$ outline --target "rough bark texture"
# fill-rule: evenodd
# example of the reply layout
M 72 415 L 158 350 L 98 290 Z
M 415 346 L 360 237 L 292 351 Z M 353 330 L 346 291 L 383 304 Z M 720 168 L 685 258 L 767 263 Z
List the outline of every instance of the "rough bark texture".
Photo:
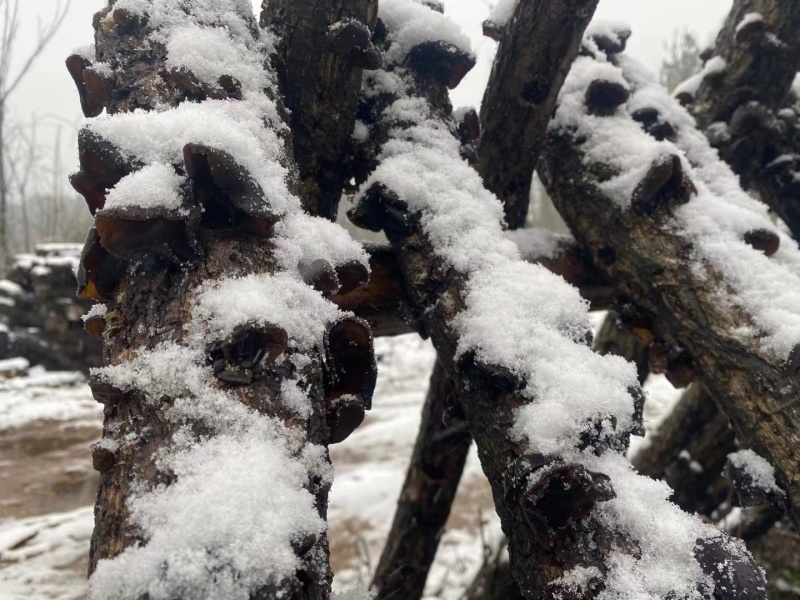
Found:
M 800 240 L 800 205 L 797 200 L 798 184 L 794 175 L 800 167 L 800 118 L 797 111 L 797 96 L 790 92 L 793 79 L 800 68 L 800 4 L 792 1 L 772 0 L 736 0 L 717 39 L 713 54 L 725 60 L 725 70 L 704 76 L 694 98 L 687 97 L 699 126 L 707 132 L 712 143 L 740 177 L 744 187 L 755 191 L 790 228 L 795 238 Z M 762 20 L 745 17 L 754 13 L 761 14 Z
M 621 211 L 612 198 L 602 192 L 599 184 L 613 175 L 605 164 L 587 164 L 579 142 L 564 129 L 548 133 L 540 171 L 552 199 L 579 242 L 591 251 L 595 264 L 616 283 L 619 291 L 636 304 L 652 325 L 652 331 L 671 346 L 686 348 L 701 372 L 705 385 L 712 390 L 721 410 L 729 417 L 742 444 L 753 448 L 777 468 L 779 484 L 786 490 L 792 505 L 791 512 L 796 522 L 800 519 L 800 458 L 797 453 L 800 440 L 800 419 L 794 399 L 799 383 L 792 368 L 778 359 L 762 354 L 732 334 L 738 324 L 751 321 L 746 314 L 719 303 L 717 293 L 718 275 L 712 272 L 701 278 L 692 267 L 691 241 L 670 231 L 665 225 L 669 213 L 631 210 Z M 611 252 L 615 258 L 613 262 L 602 259 Z
M 488 85 L 483 99 L 480 118 L 482 133 L 479 141 L 477 169 L 484 179 L 486 187 L 504 202 L 507 223 L 511 229 L 523 227 L 527 213 L 533 173 L 543 139 L 542 135 L 552 114 L 558 92 L 580 47 L 581 39 L 597 5 L 597 0 L 569 0 L 556 3 L 535 0 L 519 3 L 507 24 L 493 33 L 500 43 Z
M 401 598 L 411 600 L 422 596 L 430 567 L 434 559 L 440 538 L 450 513 L 450 509 L 458 487 L 471 443 L 471 437 L 465 422 L 452 414 L 457 405 L 455 385 L 442 367 L 437 363 L 432 374 L 417 440 L 387 542 L 373 578 L 372 587 L 378 590 L 377 599 Z
M 353 131 L 363 66 L 377 68 L 380 64 L 380 54 L 369 46 L 370 31 L 374 28 L 378 6 L 377 0 L 333 0 L 322 2 L 287 0 L 264 0 L 261 22 L 280 36 L 275 66 L 286 105 L 291 112 L 290 121 L 295 158 L 300 174 L 300 193 L 308 213 L 335 220 L 346 174 L 342 159 L 346 144 Z M 358 38 L 359 31 L 340 31 L 347 39 L 337 39 L 334 26 L 348 23 L 348 27 L 355 27 L 354 22 L 361 23 L 363 38 Z M 375 63 L 368 65 L 370 56 Z
M 666 481 L 673 490 L 672 500 L 686 511 L 709 515 L 728 495 L 729 487 L 721 475 L 728 454 L 735 451 L 734 434 L 725 415 L 720 413 L 713 399 L 700 383 L 696 383 L 685 392 L 677 404 L 649 437 L 646 443 L 632 456 L 631 461 L 635 468 L 644 475 Z
M 104 337 L 107 363 L 120 365 L 167 341 L 186 348 L 193 344 L 189 330 L 199 285 L 222 278 L 275 273 L 282 268 L 274 256 L 270 224 L 236 213 L 235 186 L 253 178 L 240 174 L 225 188 L 202 172 L 203 161 L 217 160 L 212 176 L 236 167 L 221 154 L 200 150 L 191 139 L 183 149 L 185 163 L 171 166 L 190 177 L 191 185 L 181 191 L 194 211 L 204 207 L 202 220 L 195 223 L 188 246 L 176 243 L 175 229 L 155 227 L 155 233 L 147 229 L 153 221 L 138 221 L 130 241 L 136 250 L 130 254 L 119 243 L 119 225 L 105 220 L 101 235 L 92 230 L 82 261 L 82 290 L 107 301 Z M 321 452 L 320 466 L 329 465 L 327 445 L 342 433 L 331 413 L 332 394 L 343 371 L 359 371 L 364 364 L 333 327 L 315 350 L 302 354 L 279 327 L 257 332 L 243 342 L 219 340 L 222 346 L 205 346 L 207 368 L 216 375 L 208 390 L 224 390 L 232 415 L 241 413 L 239 402 L 268 418 L 304 451 Z M 98 573 L 98 562 L 116 557 L 132 546 L 148 543 L 132 518 L 128 499 L 143 485 L 173 485 L 176 477 L 154 460 L 184 436 L 195 435 L 199 446 L 217 433 L 202 417 L 184 423 L 167 417 L 177 398 L 166 396 L 155 402 L 136 387 L 123 390 L 93 377 L 94 397 L 105 404 L 104 441 L 111 445 L 95 447 L 95 467 L 102 472 L 95 510 L 95 530 L 92 538 L 90 571 Z M 153 31 L 149 19 L 111 6 L 95 17 L 96 58 L 114 72 L 99 89 L 87 79 L 89 91 L 111 114 L 137 109 L 176 107 L 185 100 L 201 101 L 224 94 L 234 103 L 239 92 L 237 82 L 220 78 L 219 85 L 200 85 L 190 72 L 166 69 L 166 47 L 148 37 Z M 326 599 L 331 592 L 327 533 L 291 541 L 298 567 L 294 573 L 249 590 L 250 598 Z M 81 133 L 81 170 L 72 182 L 84 194 L 93 212 L 103 207 L 106 191 L 117 182 L 102 179 L 103 175 L 119 177 L 140 167 L 122 158 L 114 165 L 119 171 L 102 170 L 120 154 L 109 143 L 96 153 L 91 136 Z M 319 518 L 326 520 L 329 480 L 309 464 L 305 490 L 310 494 Z M 298 413 L 282 400 L 282 384 L 301 377 L 310 406 L 307 416 Z M 255 21 L 247 15 L 240 15 L 253 40 L 259 38 Z M 368 329 L 356 323 L 363 347 L 371 346 Z M 237 566 L 223 563 L 214 566 L 238 579 Z M 160 236 L 174 252 L 159 252 Z M 111 261 L 116 265 L 111 279 L 103 278 Z M 200 21 L 192 6 L 186 6 L 186 16 Z M 213 221 L 221 207 L 230 220 Z M 290 152 L 282 155 L 293 178 Z M 199 22 L 206 27 L 220 27 L 220 22 Z M 112 247 L 124 260 L 109 256 Z M 239 368 L 250 355 L 259 357 Z M 361 390 L 347 389 L 347 394 L 361 394 Z M 170 565 L 165 560 L 163 572 L 168 575 Z

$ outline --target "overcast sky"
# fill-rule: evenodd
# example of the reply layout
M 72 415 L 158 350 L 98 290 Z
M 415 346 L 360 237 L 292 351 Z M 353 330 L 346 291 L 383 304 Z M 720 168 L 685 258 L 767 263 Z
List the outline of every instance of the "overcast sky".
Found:
M 58 123 L 62 123 L 65 172 L 72 171 L 77 163 L 75 145 L 75 126 L 80 123 L 81 117 L 77 93 L 64 65 L 64 60 L 73 48 L 87 44 L 93 41 L 92 14 L 106 4 L 104 0 L 73 0 L 66 21 L 51 45 L 35 64 L 29 76 L 11 99 L 13 118 L 19 120 L 38 119 L 41 144 L 51 144 Z M 634 33 L 628 44 L 629 51 L 655 71 L 660 65 L 665 43 L 670 40 L 675 30 L 685 28 L 699 36 L 702 42 L 713 39 L 731 5 L 733 0 L 600 0 L 595 18 L 628 22 Z M 473 40 L 480 57 L 479 63 L 453 95 L 455 105 L 478 105 L 491 65 L 495 44 L 481 35 L 480 26 L 494 0 L 445 0 L 447 14 L 457 21 Z M 21 0 L 23 25 L 20 45 L 15 56 L 21 58 L 36 35 L 37 19 L 47 20 L 59 4 L 58 0 Z M 260 5 L 260 0 L 254 0 L 254 4 Z

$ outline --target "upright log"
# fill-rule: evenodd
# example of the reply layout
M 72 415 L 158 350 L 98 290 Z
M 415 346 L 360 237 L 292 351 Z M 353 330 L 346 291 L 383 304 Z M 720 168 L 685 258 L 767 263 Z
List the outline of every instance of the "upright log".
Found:
M 290 113 L 294 154 L 300 177 L 300 194 L 307 212 L 335 221 L 346 173 L 342 160 L 346 145 L 353 131 L 356 118 L 356 107 L 363 69 L 374 69 L 380 66 L 381 55 L 370 39 L 377 15 L 377 0 L 264 0 L 260 23 L 278 35 L 277 51 L 274 58 L 280 88 Z
M 104 301 L 107 310 L 92 312 L 105 343 L 107 367 L 93 371 L 90 383 L 95 399 L 105 405 L 103 440 L 93 448 L 94 465 L 101 471 L 90 563 L 92 597 L 137 600 L 144 598 L 329 598 L 330 586 L 326 513 L 332 474 L 327 445 L 344 439 L 361 421 L 369 406 L 377 372 L 368 324 L 340 310 L 324 296 L 363 284 L 369 271 L 366 252 L 333 223 L 305 214 L 293 190 L 297 180 L 287 143 L 283 106 L 266 65 L 267 53 L 248 3 L 177 3 L 164 0 L 149 0 L 119 6 L 113 2 L 95 17 L 95 58 L 83 72 L 85 91 L 109 113 L 87 122 L 79 135 L 80 171 L 71 179 L 96 218 L 82 254 L 78 277 L 81 296 Z
M 480 117 L 481 133 L 478 145 L 477 169 L 483 178 L 487 188 L 503 201 L 507 224 L 513 229 L 523 227 L 526 218 L 535 163 L 543 140 L 542 135 L 552 114 L 558 92 L 580 47 L 581 39 L 597 5 L 597 0 L 570 0 L 554 3 L 536 0 L 517 3 L 512 15 L 497 16 L 484 25 L 485 32 L 500 43 L 482 104 Z
M 381 153 L 379 166 L 366 183 L 351 216 L 359 225 L 384 230 L 396 251 L 405 286 L 446 370 L 456 379 L 459 399 L 491 487 L 504 531 L 509 536 L 512 570 L 526 598 L 592 597 L 604 589 L 632 597 L 693 595 L 696 589 L 728 599 L 748 593 L 762 598 L 763 580 L 741 545 L 722 536 L 666 502 L 667 487 L 635 474 L 622 455 L 629 435 L 640 428 L 641 397 L 633 367 L 615 357 L 601 357 L 591 353 L 588 314 L 577 293 L 541 268 L 527 265 L 502 237 L 502 207 L 463 161 L 456 122 L 452 119 L 446 89 L 462 72 L 464 50 L 450 28 L 448 40 L 426 39 L 415 53 L 407 28 L 427 18 L 435 32 L 442 17 L 414 2 L 405 2 L 402 11 L 380 11 L 387 52 L 384 70 L 367 79 L 365 96 L 370 99 L 365 146 Z M 430 54 L 437 69 L 417 68 L 419 54 Z M 637 525 L 644 514 L 649 516 L 646 535 Z M 722 572 L 716 566 L 725 560 L 733 569 Z

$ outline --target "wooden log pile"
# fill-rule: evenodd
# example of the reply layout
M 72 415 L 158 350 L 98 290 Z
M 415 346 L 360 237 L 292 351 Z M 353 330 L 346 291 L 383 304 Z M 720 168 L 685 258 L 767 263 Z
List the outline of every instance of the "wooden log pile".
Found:
M 80 370 L 86 372 L 91 368 L 102 365 L 102 345 L 100 341 L 85 334 L 83 317 L 94 304 L 91 300 L 76 296 L 77 282 L 76 273 L 80 256 L 81 245 L 69 244 L 43 244 L 37 246 L 34 253 L 17 255 L 7 279 L 0 281 L 0 358 L 24 357 L 32 364 L 55 370 Z

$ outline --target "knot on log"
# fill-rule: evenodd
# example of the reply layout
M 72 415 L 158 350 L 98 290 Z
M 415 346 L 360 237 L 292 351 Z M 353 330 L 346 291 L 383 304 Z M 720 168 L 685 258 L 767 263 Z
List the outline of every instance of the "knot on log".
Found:
M 233 228 L 239 231 L 263 237 L 272 237 L 274 223 L 278 222 L 278 217 L 269 211 L 264 192 L 245 167 L 241 165 L 226 151 L 200 144 L 190 143 L 184 146 L 183 153 L 186 172 L 191 181 L 191 190 L 196 204 L 203 207 L 202 218 L 203 224 L 210 228 Z
M 254 381 L 255 377 L 254 371 L 260 366 L 268 369 L 286 349 L 288 344 L 288 333 L 282 328 L 268 324 L 255 327 L 249 326 L 239 328 L 225 340 L 212 345 L 208 349 L 208 359 L 212 366 L 216 377 L 222 381 L 235 385 L 248 385 Z
M 661 209 L 668 210 L 676 205 L 687 203 L 696 193 L 696 189 L 684 170 L 681 160 L 678 155 L 664 154 L 654 160 L 644 177 L 636 187 L 632 195 L 631 204 L 633 212 L 638 215 L 651 216 Z
M 590 83 L 587 89 L 585 96 L 585 103 L 589 113 L 600 116 L 610 116 L 616 111 L 618 107 L 627 102 L 630 96 L 630 91 L 628 87 L 620 82 L 604 80 L 595 80 Z
M 325 369 L 325 385 L 328 410 L 328 417 L 332 439 L 331 443 L 337 443 L 347 438 L 363 420 L 365 411 L 370 409 L 377 376 L 377 365 L 374 353 L 373 340 L 369 325 L 364 321 L 355 317 L 346 317 L 331 326 L 325 336 L 324 343 L 326 364 Z
M 668 140 L 673 142 L 676 138 L 676 131 L 672 124 L 665 120 L 657 109 L 648 107 L 633 112 L 631 116 L 633 120 L 640 123 L 645 132 L 654 138 L 659 141 Z
M 85 198 L 88 207 L 92 215 L 104 207 L 106 197 L 109 189 L 113 188 L 120 180 L 141 165 L 133 163 L 125 158 L 112 144 L 86 129 L 81 129 L 78 139 L 79 164 L 80 170 L 72 175 L 69 180 L 73 188 Z
M 66 60 L 66 66 L 71 77 L 76 86 L 79 96 L 82 111 L 85 117 L 89 118 L 98 116 L 102 112 L 103 108 L 89 93 L 84 76 L 85 70 L 92 65 L 91 61 L 77 54 L 72 54 Z
M 722 535 L 712 538 L 697 539 L 694 554 L 703 572 L 713 580 L 715 585 L 712 596 L 716 598 L 726 599 L 751 598 L 758 600 L 767 600 L 767 583 L 763 573 L 746 549 L 744 542 Z
M 404 61 L 404 66 L 408 68 L 420 79 L 424 81 L 430 81 L 446 86 L 450 89 L 454 89 L 475 65 L 474 57 L 464 52 L 452 44 L 442 41 L 426 41 L 412 48 L 408 53 Z
M 89 229 L 81 255 L 77 275 L 77 294 L 80 298 L 99 300 L 109 300 L 126 270 L 126 263 L 108 252 L 101 243 L 100 236 L 94 226 Z

